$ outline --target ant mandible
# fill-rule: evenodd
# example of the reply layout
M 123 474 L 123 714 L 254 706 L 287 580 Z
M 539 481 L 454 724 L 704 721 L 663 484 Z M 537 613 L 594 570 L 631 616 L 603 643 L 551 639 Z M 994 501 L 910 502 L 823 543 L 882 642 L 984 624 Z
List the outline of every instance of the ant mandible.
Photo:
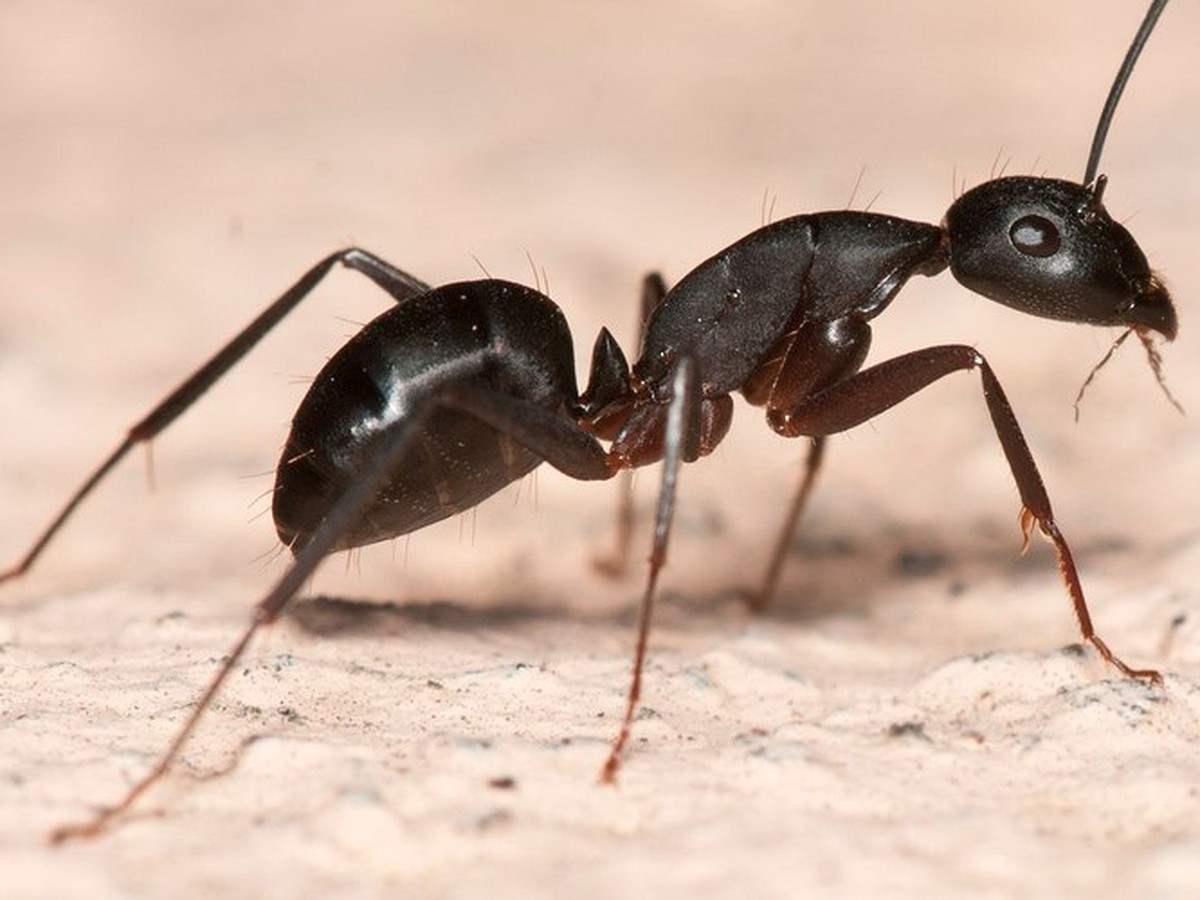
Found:
M 1102 202 L 1106 178 L 1096 174 L 1105 137 L 1120 94 L 1167 0 L 1154 0 L 1109 91 L 1081 183 L 1040 177 L 1002 177 L 981 184 L 956 199 L 939 226 L 861 210 L 796 215 L 758 229 L 696 267 L 670 290 L 654 275 L 644 285 L 641 353 L 632 367 L 608 330 L 602 328 L 592 352 L 588 384 L 582 394 L 575 385 L 573 339 L 559 306 L 537 290 L 494 278 L 432 287 L 361 248 L 343 249 L 318 263 L 138 423 L 78 489 L 18 563 L 0 575 L 2 582 L 26 573 L 81 502 L 134 446 L 158 436 L 340 264 L 366 275 L 397 304 L 365 326 L 323 367 L 297 410 L 277 471 L 272 507 L 277 533 L 295 559 L 263 599 L 160 761 L 115 805 L 84 824 L 57 829 L 53 841 L 99 834 L 165 774 L 258 630 L 276 619 L 326 555 L 412 532 L 477 504 L 545 461 L 576 480 L 601 480 L 659 461 L 664 462 L 647 581 L 642 595 L 632 676 L 623 722 L 600 774 L 603 781 L 614 780 L 637 706 L 657 578 L 665 563 L 679 468 L 711 452 L 731 426 L 734 391 L 765 411 L 769 426 L 781 436 L 811 438 L 803 474 L 762 587 L 750 601 L 758 609 L 768 604 L 787 547 L 821 465 L 826 437 L 855 427 L 954 371 L 978 370 L 988 411 L 1021 497 L 1020 521 L 1026 543 L 1034 526 L 1051 542 L 1084 639 L 1125 676 L 1160 683 L 1158 671 L 1131 668 L 1110 650 L 1093 627 L 1076 567 L 1015 414 L 986 358 L 970 346 L 951 344 L 917 350 L 863 369 L 875 319 L 913 275 L 934 276 L 948 268 L 961 284 L 984 297 L 1041 318 L 1126 328 L 1140 338 L 1162 383 L 1152 336 L 1174 339 L 1178 320 L 1167 290 L 1128 231 L 1111 219 Z

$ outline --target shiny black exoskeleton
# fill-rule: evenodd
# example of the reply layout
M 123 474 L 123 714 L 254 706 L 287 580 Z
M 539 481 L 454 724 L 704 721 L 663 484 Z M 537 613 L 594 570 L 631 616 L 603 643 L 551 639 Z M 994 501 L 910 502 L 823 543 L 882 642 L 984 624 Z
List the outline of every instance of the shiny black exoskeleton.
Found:
M 988 362 L 972 347 L 956 344 L 927 347 L 865 367 L 873 322 L 912 276 L 950 271 L 965 287 L 999 303 L 1041 318 L 1130 329 L 1149 347 L 1152 335 L 1174 339 L 1178 322 L 1169 294 L 1128 231 L 1109 216 L 1103 204 L 1105 178 L 1096 174 L 1100 148 L 1120 92 L 1166 0 L 1154 0 L 1111 90 L 1081 183 L 1034 177 L 995 178 L 965 193 L 952 204 L 941 227 L 870 212 L 840 211 L 794 216 L 760 228 L 700 264 L 669 290 L 654 276 L 645 283 L 640 351 L 632 367 L 607 329 L 594 344 L 586 391 L 575 385 L 573 341 L 560 307 L 538 291 L 494 278 L 433 288 L 357 247 L 323 259 L 142 420 L 75 493 L 18 564 L 0 575 L 0 581 L 24 574 L 79 504 L 131 447 L 160 433 L 263 337 L 338 264 L 363 272 L 397 303 L 361 330 L 321 370 L 296 413 L 277 472 L 273 509 L 278 534 L 296 558 L 265 598 L 162 760 L 118 804 L 82 826 L 57 831 L 55 839 L 98 833 L 163 775 L 260 626 L 275 619 L 328 553 L 405 534 L 479 503 L 545 461 L 573 478 L 598 480 L 664 459 L 649 572 L 641 604 L 633 676 L 622 726 L 602 771 L 604 781 L 615 776 L 637 704 L 656 581 L 665 559 L 680 464 L 710 453 L 731 426 L 734 392 L 764 410 L 768 425 L 780 435 L 812 439 L 806 463 L 765 580 L 750 602 L 757 609 L 767 604 L 794 529 L 822 462 L 826 438 L 860 424 L 952 372 L 977 369 L 992 422 L 1021 497 L 1021 522 L 1026 538 L 1034 526 L 1051 542 L 1084 639 L 1125 675 L 1158 682 L 1156 671 L 1129 667 L 1112 653 L 1093 627 L 1075 564 L 1013 410 Z
M 1166 289 L 1150 269 L 1145 256 L 1127 229 L 1110 217 L 1101 200 L 1107 179 L 1101 175 L 1089 186 L 1056 179 L 1014 176 L 989 181 L 963 194 L 948 210 L 944 224 L 951 251 L 951 268 L 955 278 L 970 290 L 1022 312 L 1047 318 L 1101 326 L 1117 326 L 1154 331 L 1173 341 L 1177 330 L 1176 314 Z

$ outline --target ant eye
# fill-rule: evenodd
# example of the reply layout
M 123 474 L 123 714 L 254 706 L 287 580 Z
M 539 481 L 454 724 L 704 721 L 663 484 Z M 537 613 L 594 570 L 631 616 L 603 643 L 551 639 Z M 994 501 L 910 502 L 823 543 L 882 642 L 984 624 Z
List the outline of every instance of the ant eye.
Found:
M 1025 255 L 1042 258 L 1053 255 L 1060 248 L 1061 242 L 1059 231 L 1053 222 L 1041 216 L 1029 215 L 1016 220 L 1010 228 L 1009 237 L 1014 247 Z

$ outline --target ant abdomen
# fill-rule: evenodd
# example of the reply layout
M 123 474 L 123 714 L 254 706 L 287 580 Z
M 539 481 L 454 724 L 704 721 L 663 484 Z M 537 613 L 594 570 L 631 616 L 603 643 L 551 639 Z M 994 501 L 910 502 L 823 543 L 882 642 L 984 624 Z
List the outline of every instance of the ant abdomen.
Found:
M 406 301 L 375 318 L 336 353 L 319 372 L 297 410 L 277 471 L 272 510 L 279 539 L 296 552 L 306 543 L 391 429 L 404 425 L 417 408 L 449 389 L 507 393 L 557 413 L 576 392 L 571 337 L 558 307 L 536 291 L 508 282 L 482 281 L 448 285 Z M 342 533 L 334 549 L 344 550 L 404 535 L 473 507 L 538 466 L 544 459 L 476 416 L 446 405 L 435 405 L 427 412 L 403 464 L 390 473 L 357 523 Z

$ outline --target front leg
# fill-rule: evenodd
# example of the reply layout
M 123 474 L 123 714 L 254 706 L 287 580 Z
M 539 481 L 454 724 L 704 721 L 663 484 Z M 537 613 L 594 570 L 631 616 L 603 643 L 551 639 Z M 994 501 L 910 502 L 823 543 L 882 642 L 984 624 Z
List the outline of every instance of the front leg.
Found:
M 1075 611 L 1083 638 L 1107 661 L 1127 676 L 1161 684 L 1163 678 L 1156 670 L 1132 668 L 1115 655 L 1095 631 L 1071 551 L 1054 518 L 1048 494 L 1010 404 L 989 364 L 976 350 L 964 345 L 942 345 L 915 351 L 868 368 L 800 401 L 791 411 L 777 413 L 773 425 L 786 436 L 824 436 L 845 431 L 890 408 L 944 376 L 959 370 L 979 369 L 990 416 L 1023 501 L 1020 520 L 1026 543 L 1034 522 L 1056 551 L 1059 568 Z

